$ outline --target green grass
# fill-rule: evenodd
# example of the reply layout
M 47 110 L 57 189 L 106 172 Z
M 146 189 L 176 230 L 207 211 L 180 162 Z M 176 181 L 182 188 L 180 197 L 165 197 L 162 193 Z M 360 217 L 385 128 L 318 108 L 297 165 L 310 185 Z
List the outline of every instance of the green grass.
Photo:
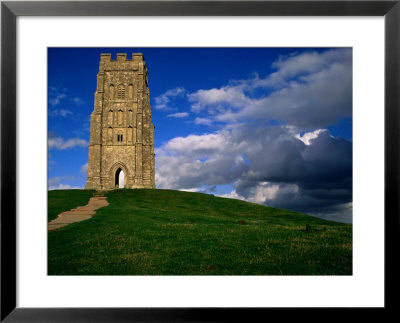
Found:
M 86 205 L 91 197 L 93 196 L 94 190 L 78 190 L 56 190 L 48 191 L 48 222 L 56 218 L 57 218 L 58 214 L 76 207 Z
M 352 225 L 329 221 L 281 209 L 273 208 L 231 199 L 220 198 L 205 194 L 165 190 L 122 190 L 110 191 L 107 195 L 109 206 L 99 209 L 94 217 L 88 220 L 72 224 L 48 233 L 48 275 L 352 275 Z M 49 203 L 57 204 L 49 194 Z M 74 191 L 65 191 L 66 196 Z

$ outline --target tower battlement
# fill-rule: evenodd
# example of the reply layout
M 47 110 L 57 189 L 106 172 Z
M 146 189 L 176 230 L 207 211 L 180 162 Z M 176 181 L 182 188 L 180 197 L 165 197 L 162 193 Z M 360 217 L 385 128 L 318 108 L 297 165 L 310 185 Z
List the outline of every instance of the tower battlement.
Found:
M 144 61 L 144 57 L 143 53 L 132 53 L 130 58 L 128 58 L 126 53 L 117 53 L 117 55 L 116 59 L 112 59 L 112 57 L 111 53 L 104 53 L 100 54 L 100 61 L 107 62 L 111 62 L 130 61 L 137 62 Z

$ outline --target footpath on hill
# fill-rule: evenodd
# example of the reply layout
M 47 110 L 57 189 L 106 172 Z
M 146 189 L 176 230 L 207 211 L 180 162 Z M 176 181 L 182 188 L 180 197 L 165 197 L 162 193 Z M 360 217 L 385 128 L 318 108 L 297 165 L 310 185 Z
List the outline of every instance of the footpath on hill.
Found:
M 91 197 L 87 205 L 78 207 L 65 212 L 60 213 L 57 218 L 48 223 L 48 231 L 49 231 L 63 227 L 69 224 L 89 219 L 95 214 L 97 209 L 104 207 L 109 205 L 109 204 L 105 195 L 105 192 L 100 192 L 95 192 L 93 197 Z

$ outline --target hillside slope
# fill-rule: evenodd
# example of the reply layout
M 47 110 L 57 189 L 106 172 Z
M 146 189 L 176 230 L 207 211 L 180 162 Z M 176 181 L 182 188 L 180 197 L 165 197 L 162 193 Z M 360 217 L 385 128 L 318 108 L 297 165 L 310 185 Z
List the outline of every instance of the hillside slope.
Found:
M 53 275 L 352 275 L 352 225 L 328 221 L 306 215 L 237 200 L 215 197 L 211 195 L 168 190 L 122 190 L 109 191 L 107 198 L 110 205 L 97 211 L 93 218 L 48 233 L 48 274 Z M 49 194 L 49 205 L 54 205 L 51 194 Z

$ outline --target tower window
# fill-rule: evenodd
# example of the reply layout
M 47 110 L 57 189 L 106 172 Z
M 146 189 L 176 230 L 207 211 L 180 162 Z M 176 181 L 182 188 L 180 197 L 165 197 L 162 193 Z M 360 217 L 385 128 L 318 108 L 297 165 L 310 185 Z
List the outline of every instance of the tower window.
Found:
M 133 99 L 133 91 L 134 87 L 133 89 L 133 84 L 130 84 L 128 87 L 128 97 L 129 99 Z
M 118 134 L 117 136 L 117 140 L 118 142 L 122 142 L 123 140 L 123 135 L 122 134 Z
M 118 87 L 117 96 L 118 94 L 118 99 L 125 99 L 125 88 L 121 83 Z

